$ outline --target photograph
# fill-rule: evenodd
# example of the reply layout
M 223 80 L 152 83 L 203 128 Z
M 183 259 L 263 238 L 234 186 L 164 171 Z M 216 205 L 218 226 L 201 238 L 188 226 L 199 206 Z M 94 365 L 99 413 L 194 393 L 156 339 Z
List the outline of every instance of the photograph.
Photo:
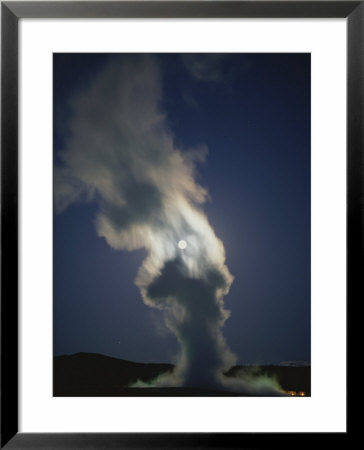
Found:
M 269 397 L 311 397 L 311 53 L 53 53 L 53 397 L 207 397 L 230 396 Z

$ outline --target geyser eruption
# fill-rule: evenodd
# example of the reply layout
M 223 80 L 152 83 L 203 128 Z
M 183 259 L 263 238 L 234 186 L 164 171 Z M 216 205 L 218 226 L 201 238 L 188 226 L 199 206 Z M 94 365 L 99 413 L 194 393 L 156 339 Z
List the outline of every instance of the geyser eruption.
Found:
M 206 199 L 207 191 L 195 181 L 195 164 L 206 156 L 206 148 L 202 147 L 181 151 L 176 145 L 162 105 L 161 76 L 157 62 L 153 57 L 131 55 L 110 63 L 98 77 L 83 93 L 73 100 L 71 105 L 73 112 L 70 122 L 69 137 L 62 153 L 62 166 L 55 168 L 55 209 L 60 213 L 72 203 L 83 201 L 95 201 L 100 205 L 95 224 L 98 235 L 104 238 L 111 247 L 118 250 L 147 249 L 147 256 L 139 270 L 136 281 L 146 305 L 164 310 L 166 326 L 177 336 L 181 350 L 175 373 L 168 378 L 162 379 L 159 383 L 214 387 L 228 386 L 230 382 L 222 373 L 235 364 L 235 357 L 229 349 L 221 330 L 230 313 L 224 308 L 223 298 L 228 292 L 233 279 L 225 263 L 225 251 L 222 243 L 216 236 L 200 206 Z

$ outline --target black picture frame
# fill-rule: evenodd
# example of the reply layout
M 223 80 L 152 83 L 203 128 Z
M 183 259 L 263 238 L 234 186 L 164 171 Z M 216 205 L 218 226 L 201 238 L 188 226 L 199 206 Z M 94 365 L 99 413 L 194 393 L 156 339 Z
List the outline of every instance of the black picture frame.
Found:
M 328 433 L 290 433 L 178 433 L 91 433 L 87 434 L 61 433 L 56 434 L 42 433 L 18 433 L 18 200 L 18 20 L 24 18 L 235 18 L 346 18 L 347 22 L 347 277 L 347 305 L 361 294 L 361 279 L 363 272 L 363 203 L 364 87 L 364 1 L 327 1 L 128 1 L 52 1 L 1 1 L 1 8 L 1 193 L 1 448 L 23 449 L 28 448 L 50 449 L 169 448 L 251 448 L 305 444 L 313 437 L 317 445 L 324 441 L 327 445 Z M 347 431 L 343 433 L 329 433 L 339 445 L 346 446 L 352 433 L 350 422 L 350 411 L 347 407 Z M 349 376 L 349 356 L 347 362 L 347 375 Z

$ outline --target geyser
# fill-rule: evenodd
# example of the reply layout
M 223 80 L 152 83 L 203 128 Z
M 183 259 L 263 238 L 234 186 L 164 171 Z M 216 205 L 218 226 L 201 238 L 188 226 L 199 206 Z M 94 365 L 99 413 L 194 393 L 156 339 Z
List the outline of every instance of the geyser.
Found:
M 176 146 L 165 111 L 161 108 L 162 92 L 161 74 L 156 60 L 151 56 L 130 55 L 114 59 L 85 91 L 72 101 L 72 113 L 69 126 L 70 134 L 62 154 L 62 165 L 55 167 L 55 207 L 59 213 L 73 203 L 84 201 L 98 202 L 98 211 L 95 223 L 97 232 L 113 249 L 130 251 L 142 248 L 147 249 L 147 256 L 137 274 L 136 282 L 146 305 L 163 310 L 166 326 L 176 335 L 181 347 L 175 374 L 160 380 L 159 384 L 213 387 L 228 387 L 232 383 L 222 374 L 237 362 L 222 333 L 222 328 L 229 314 L 224 305 L 224 297 L 229 291 L 233 278 L 225 263 L 225 251 L 222 242 L 217 237 L 201 207 L 208 192 L 195 181 L 195 164 L 205 159 L 206 147 L 200 147 L 182 151 Z M 250 389 L 244 383 L 239 385 L 239 390 Z M 181 236 L 188 236 L 188 240 L 180 239 Z

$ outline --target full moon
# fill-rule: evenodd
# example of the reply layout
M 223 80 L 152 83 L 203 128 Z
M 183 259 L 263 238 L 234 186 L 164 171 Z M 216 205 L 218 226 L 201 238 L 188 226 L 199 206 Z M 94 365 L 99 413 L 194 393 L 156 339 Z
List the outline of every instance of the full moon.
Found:
M 181 249 L 185 249 L 187 246 L 187 242 L 184 240 L 180 240 L 178 243 L 178 247 Z

